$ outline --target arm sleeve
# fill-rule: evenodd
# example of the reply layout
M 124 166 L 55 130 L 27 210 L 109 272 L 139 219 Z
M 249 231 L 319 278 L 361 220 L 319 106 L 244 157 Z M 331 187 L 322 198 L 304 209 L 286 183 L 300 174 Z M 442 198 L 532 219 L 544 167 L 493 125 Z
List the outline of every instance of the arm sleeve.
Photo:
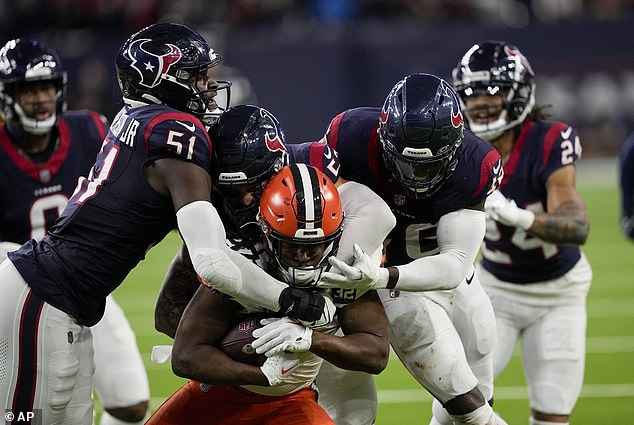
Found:
M 231 291 L 223 290 L 224 293 L 232 297 L 242 305 L 262 307 L 275 312 L 280 311 L 280 304 L 279 300 L 282 292 L 289 285 L 272 277 L 261 268 L 242 255 L 227 248 L 226 253 L 230 260 L 236 267 L 241 276 L 242 286 L 240 290 L 235 292 Z
M 383 242 L 396 224 L 396 219 L 386 202 L 365 185 L 351 181 L 347 181 L 338 187 L 343 209 L 345 216 L 344 227 L 339 246 L 337 257 L 351 265 L 353 258 L 352 247 L 355 242 L 368 254 L 379 252 L 380 255 Z
M 218 249 L 224 252 L 232 264 L 226 264 L 230 269 L 233 278 L 242 283 L 234 286 L 224 285 L 219 288 L 222 292 L 234 298 L 243 305 L 252 306 L 260 306 L 276 312 L 280 309 L 279 300 L 281 292 L 287 285 L 273 278 L 250 260 L 226 246 L 226 234 L 220 218 L 216 210 L 208 201 L 197 201 L 186 205 L 177 211 L 178 227 L 189 251 L 193 267 L 197 274 L 203 276 L 207 274 L 202 270 L 208 265 L 203 262 L 209 257 L 206 253 L 208 249 Z
M 185 205 L 179 209 L 176 213 L 178 228 L 190 254 L 193 259 L 197 250 L 211 248 L 226 249 L 226 233 L 220 217 L 218 213 L 211 203 L 206 201 L 196 201 Z M 194 262 L 194 267 L 196 270 L 196 265 Z
M 485 234 L 485 212 L 468 209 L 462 209 L 446 214 L 440 218 L 437 228 L 437 236 L 440 252 L 435 255 L 419 258 L 406 265 L 396 266 L 399 270 L 399 278 L 395 289 L 408 291 L 448 290 L 457 287 L 472 269 L 474 261 Z

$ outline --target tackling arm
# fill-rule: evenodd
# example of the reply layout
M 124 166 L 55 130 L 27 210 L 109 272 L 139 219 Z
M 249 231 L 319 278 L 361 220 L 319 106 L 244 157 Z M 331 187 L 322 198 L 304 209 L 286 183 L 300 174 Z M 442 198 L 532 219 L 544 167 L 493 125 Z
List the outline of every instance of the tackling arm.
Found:
M 457 287 L 468 274 L 472 267 L 485 234 L 485 216 L 483 211 L 476 209 L 462 209 L 444 215 L 440 218 L 437 228 L 437 239 L 440 252 L 435 255 L 419 258 L 405 265 L 397 266 L 399 276 L 396 285 L 396 289 L 407 291 L 445 290 Z
M 159 293 L 154 312 L 156 330 L 174 338 L 181 317 L 187 305 L 200 285 L 190 260 L 186 246 L 183 244 L 181 248 L 172 261 L 165 276 L 163 284 Z
M 386 202 L 365 185 L 353 181 L 349 181 L 339 178 L 336 185 L 339 192 L 345 217 L 344 227 L 336 257 L 347 263 L 352 263 L 353 257 L 353 244 L 356 243 L 364 252 L 373 253 L 380 248 L 390 232 L 396 224 L 396 219 Z

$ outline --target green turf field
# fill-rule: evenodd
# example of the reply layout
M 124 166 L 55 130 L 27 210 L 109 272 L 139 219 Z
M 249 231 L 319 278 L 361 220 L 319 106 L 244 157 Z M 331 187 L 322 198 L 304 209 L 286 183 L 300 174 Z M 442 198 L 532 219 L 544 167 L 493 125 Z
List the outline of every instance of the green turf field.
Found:
M 634 422 L 634 245 L 624 240 L 618 230 L 618 193 L 612 179 L 598 173 L 596 178 L 593 173 L 580 180 L 580 190 L 589 210 L 591 225 L 590 239 L 583 249 L 593 266 L 594 278 L 588 304 L 589 322 L 587 337 L 587 362 L 584 388 L 571 420 L 572 425 L 628 425 Z M 165 271 L 180 242 L 177 235 L 171 234 L 166 240 L 150 251 L 146 260 L 139 265 L 115 293 L 115 297 L 124 309 L 137 335 L 138 344 L 145 360 L 151 385 L 152 407 L 155 408 L 184 381 L 171 373 L 169 364 L 157 365 L 150 362 L 150 352 L 153 345 L 170 343 L 169 339 L 153 329 L 153 306 Z M 393 355 L 387 370 L 376 378 L 379 394 L 379 406 L 378 425 L 428 424 L 430 416 L 430 397 L 409 375 Z M 515 356 L 509 367 L 496 382 L 496 408 L 510 425 L 528 424 L 528 406 L 519 357 Z

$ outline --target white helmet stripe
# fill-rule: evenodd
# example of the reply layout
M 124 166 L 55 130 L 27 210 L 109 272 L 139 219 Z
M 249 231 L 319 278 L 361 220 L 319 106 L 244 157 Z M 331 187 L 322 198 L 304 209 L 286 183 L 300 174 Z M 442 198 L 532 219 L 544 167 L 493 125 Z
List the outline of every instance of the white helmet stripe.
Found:
M 297 164 L 301 179 L 302 190 L 304 194 L 305 207 L 306 229 L 314 229 L 315 221 L 315 206 L 314 201 L 315 195 L 313 191 L 314 186 L 311 181 L 311 176 L 305 164 Z

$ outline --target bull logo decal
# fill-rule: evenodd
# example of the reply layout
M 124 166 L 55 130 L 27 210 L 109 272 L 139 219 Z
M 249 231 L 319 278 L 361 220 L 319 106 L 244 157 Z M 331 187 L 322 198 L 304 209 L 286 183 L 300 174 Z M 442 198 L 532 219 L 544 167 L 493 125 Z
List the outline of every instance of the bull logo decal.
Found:
M 458 110 L 457 114 L 454 114 L 454 110 L 452 106 L 451 113 L 451 122 L 453 127 L 458 129 L 463 122 L 463 117 L 461 112 L 458 108 Z
M 131 65 L 141 76 L 140 84 L 145 87 L 152 88 L 156 86 L 160 83 L 161 79 L 169 70 L 172 65 L 180 61 L 182 57 L 182 52 L 178 47 L 172 44 L 167 44 L 170 50 L 166 54 L 158 55 L 150 52 L 142 47 L 145 43 L 150 41 L 150 39 L 140 39 L 133 42 L 128 49 L 128 55 L 132 61 Z
M 512 49 L 508 46 L 505 46 L 504 49 L 506 54 L 509 56 L 519 59 L 519 61 L 530 74 L 534 74 L 534 73 L 530 64 L 527 59 L 520 51 L 516 49 Z
M 267 130 L 265 136 L 265 142 L 268 149 L 272 152 L 278 151 L 287 152 L 287 149 L 282 140 L 280 136 L 280 131 L 277 127 L 275 119 L 265 110 L 261 108 L 260 113 L 262 117 L 267 118 L 273 123 L 272 128 L 273 132 Z
M 380 123 L 384 124 L 387 122 L 388 118 L 387 104 L 386 106 L 385 104 L 381 111 L 380 118 Z

